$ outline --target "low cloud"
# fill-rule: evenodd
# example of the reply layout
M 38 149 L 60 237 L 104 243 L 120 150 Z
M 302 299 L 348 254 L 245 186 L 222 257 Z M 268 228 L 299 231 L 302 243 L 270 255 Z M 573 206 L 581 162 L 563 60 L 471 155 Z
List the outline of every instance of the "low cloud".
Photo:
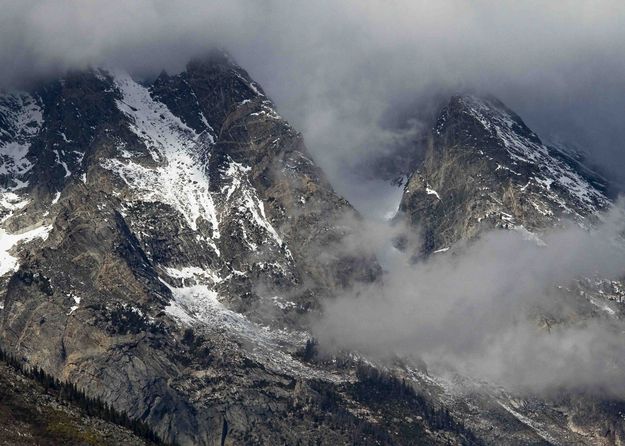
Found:
M 188 59 L 215 46 L 227 48 L 276 101 L 282 114 L 305 134 L 309 148 L 339 190 L 348 197 L 359 189 L 344 172 L 372 155 L 385 151 L 410 130 L 389 122 L 388 117 L 406 122 L 435 91 L 477 90 L 493 93 L 520 113 L 539 134 L 575 143 L 590 153 L 591 158 L 622 180 L 624 174 L 616 167 L 624 163 L 625 128 L 620 121 L 625 104 L 625 26 L 625 3 L 615 0 L 588 2 L 583 0 L 506 2 L 446 0 L 436 2 L 407 0 L 325 0 L 306 2 L 234 0 L 223 3 L 215 0 L 133 0 L 84 1 L 78 0 L 0 0 L 0 60 L 0 85 L 14 87 L 71 69 L 100 64 L 120 66 L 140 76 L 151 76 L 163 69 L 179 71 Z M 414 106 L 400 117 L 396 112 L 408 104 Z
M 436 254 L 416 264 L 396 250 L 385 262 L 386 276 L 379 283 L 357 287 L 348 294 L 325 302 L 322 318 L 316 322 L 314 332 L 322 347 L 328 351 L 353 350 L 381 361 L 397 357 L 422 359 L 431 366 L 455 371 L 464 375 L 518 389 L 538 392 L 566 387 L 625 395 L 625 344 L 623 340 L 624 324 L 611 316 L 617 306 L 600 297 L 592 302 L 580 294 L 576 284 L 580 278 L 613 279 L 625 274 L 625 253 L 622 236 L 625 226 L 624 208 L 620 205 L 604 216 L 604 222 L 590 232 L 573 225 L 543 235 L 544 247 L 513 231 L 493 231 L 452 253 Z M 390 234 L 386 228 L 371 226 L 366 239 L 376 241 L 376 250 L 383 250 L 382 234 Z
M 312 155 L 330 177 L 334 186 L 368 216 L 377 218 L 394 210 L 398 189 L 385 188 L 378 182 L 364 182 L 356 167 L 411 140 L 427 127 L 428 114 L 435 112 L 437 100 L 450 92 L 470 90 L 495 94 L 515 110 L 542 136 L 568 141 L 581 147 L 618 180 L 625 181 L 625 126 L 621 125 L 625 102 L 625 3 L 617 0 L 587 1 L 582 0 L 509 2 L 446 0 L 322 0 L 311 2 L 268 0 L 106 0 L 0 0 L 0 88 L 24 87 L 45 78 L 92 65 L 123 67 L 138 77 L 151 77 L 163 69 L 174 72 L 183 68 L 188 59 L 218 46 L 229 50 L 276 102 L 282 114 L 304 133 Z M 438 255 L 414 266 L 385 243 L 383 259 L 388 272 L 383 284 L 363 288 L 326 304 L 325 318 L 318 322 L 318 333 L 325 346 L 356 349 L 381 357 L 387 352 L 419 355 L 431 362 L 443 362 L 466 373 L 535 388 L 560 383 L 597 385 L 601 383 L 624 390 L 622 325 L 606 317 L 574 318 L 582 301 L 558 290 L 557 285 L 568 286 L 579 276 L 613 276 L 623 272 L 624 254 L 609 243 L 617 228 L 612 216 L 592 235 L 575 228 L 546 235 L 546 248 L 532 245 L 513 232 L 498 232 L 486 235 L 456 255 Z M 389 230 L 375 223 L 367 229 L 378 245 L 389 236 Z M 581 314 L 606 312 L 587 303 Z

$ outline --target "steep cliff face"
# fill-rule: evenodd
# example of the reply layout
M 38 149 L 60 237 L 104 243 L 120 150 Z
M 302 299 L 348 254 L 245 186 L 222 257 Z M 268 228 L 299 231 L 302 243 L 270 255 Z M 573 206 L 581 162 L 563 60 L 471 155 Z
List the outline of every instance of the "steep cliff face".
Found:
M 318 303 L 320 298 L 359 280 L 374 280 L 380 268 L 368 253 L 343 255 L 332 249 L 351 229 L 341 222 L 347 214 L 358 218 L 349 204 L 335 193 L 308 155 L 300 135 L 278 115 L 271 102 L 245 72 L 223 54 L 191 62 L 185 72 L 174 76 L 161 75 L 152 85 L 140 84 L 124 73 L 97 69 L 72 74 L 28 92 L 4 95 L 0 104 L 2 131 L 1 252 L 2 296 L 0 332 L 3 346 L 26 363 L 38 366 L 111 403 L 135 418 L 148 421 L 163 438 L 185 444 L 221 444 L 252 438 L 280 441 L 285 435 L 287 408 L 293 403 L 292 388 L 299 379 L 317 378 L 332 382 L 343 379 L 311 368 L 292 356 L 306 342 L 307 334 L 289 328 Z M 292 421 L 293 431 L 313 429 L 312 419 Z M 311 438 L 333 438 L 332 427 L 323 428 Z
M 468 96 L 455 96 L 443 107 L 434 124 L 423 164 L 410 175 L 399 210 L 413 224 L 423 231 L 424 240 L 422 250 L 426 253 L 448 248 L 457 241 L 471 239 L 485 229 L 503 228 L 521 231 L 530 237 L 567 219 L 587 226 L 592 223 L 595 214 L 609 204 L 606 194 L 607 182 L 601 176 L 582 164 L 574 155 L 544 144 L 523 122 L 520 118 L 497 100 Z
M 156 443 L 134 434 L 128 429 L 90 414 L 76 402 L 61 398 L 62 390 L 52 390 L 50 384 L 46 387 L 41 382 L 26 376 L 4 362 L 0 362 L 0 446 L 25 446 L 66 444 L 99 445 L 117 445 L 142 446 L 155 445 Z M 91 403 L 92 410 L 96 404 Z M 117 414 L 118 419 L 122 418 Z

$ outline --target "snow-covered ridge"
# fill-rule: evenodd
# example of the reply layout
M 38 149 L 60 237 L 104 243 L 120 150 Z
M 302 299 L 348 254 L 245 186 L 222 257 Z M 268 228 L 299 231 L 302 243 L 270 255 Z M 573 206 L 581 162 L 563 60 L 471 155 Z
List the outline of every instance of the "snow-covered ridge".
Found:
M 546 145 L 542 144 L 535 134 L 530 131 L 526 134 L 520 131 L 522 128 L 517 117 L 496 102 L 473 96 L 464 96 L 459 99 L 464 107 L 466 113 L 479 122 L 492 136 L 500 141 L 505 148 L 511 159 L 511 165 L 506 166 L 498 165 L 498 169 L 504 169 L 516 173 L 514 166 L 525 163 L 535 166 L 538 173 L 530 178 L 530 182 L 524 186 L 523 191 L 531 184 L 543 189 L 545 193 L 565 211 L 572 214 L 576 212 L 552 190 L 556 184 L 560 192 L 565 194 L 579 207 L 587 213 L 593 213 L 608 204 L 608 200 L 604 194 L 595 187 L 585 178 L 566 163 L 554 155 Z

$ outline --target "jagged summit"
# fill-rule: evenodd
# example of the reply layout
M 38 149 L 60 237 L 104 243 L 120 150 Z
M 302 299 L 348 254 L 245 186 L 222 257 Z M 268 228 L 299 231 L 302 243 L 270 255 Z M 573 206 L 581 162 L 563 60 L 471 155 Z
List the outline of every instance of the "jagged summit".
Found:
M 428 252 L 447 248 L 456 241 L 473 237 L 484 228 L 501 227 L 536 233 L 553 226 L 563 219 L 570 219 L 587 226 L 596 213 L 608 205 L 607 185 L 601 177 L 562 150 L 545 144 L 518 116 L 497 99 L 464 95 L 452 97 L 439 113 L 431 130 L 424 162 L 409 177 L 399 212 L 407 216 L 414 225 L 423 225 L 426 235 L 424 250 Z

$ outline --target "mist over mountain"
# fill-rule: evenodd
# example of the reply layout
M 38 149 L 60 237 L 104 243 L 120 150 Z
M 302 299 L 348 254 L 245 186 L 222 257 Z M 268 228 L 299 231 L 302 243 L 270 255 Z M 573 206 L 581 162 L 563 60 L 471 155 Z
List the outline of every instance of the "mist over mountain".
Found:
M 342 181 L 344 165 L 351 166 L 354 160 L 385 149 L 389 142 L 389 130 L 383 128 L 384 116 L 407 100 L 419 100 L 436 89 L 471 90 L 496 95 L 515 110 L 543 137 L 578 145 L 622 182 L 622 149 L 623 132 L 619 116 L 624 107 L 622 92 L 625 66 L 623 19 L 625 8 L 619 1 L 588 2 L 573 0 L 558 4 L 535 1 L 503 6 L 489 1 L 465 2 L 451 0 L 433 3 L 420 1 L 322 1 L 307 5 L 271 0 L 256 2 L 242 0 L 223 2 L 184 0 L 174 3 L 156 0 L 89 2 L 65 0 L 15 2 L 8 0 L 2 2 L 0 57 L 7 62 L 0 76 L 0 84 L 16 84 L 91 64 L 121 66 L 140 77 L 155 76 L 163 69 L 174 72 L 182 69 L 188 60 L 214 46 L 225 47 L 262 84 L 290 120 L 308 139 L 314 155 L 344 194 L 354 189 Z
M 79 441 L 97 445 L 127 441 L 187 445 L 301 444 L 618 445 L 625 441 L 624 333 L 625 308 L 625 214 L 623 197 L 625 70 L 623 4 L 609 1 L 552 3 L 324 1 L 306 4 L 273 0 L 220 2 L 140 0 L 134 2 L 0 1 L 0 202 L 0 377 L 10 388 L 0 412 L 0 429 L 27 445 Z

